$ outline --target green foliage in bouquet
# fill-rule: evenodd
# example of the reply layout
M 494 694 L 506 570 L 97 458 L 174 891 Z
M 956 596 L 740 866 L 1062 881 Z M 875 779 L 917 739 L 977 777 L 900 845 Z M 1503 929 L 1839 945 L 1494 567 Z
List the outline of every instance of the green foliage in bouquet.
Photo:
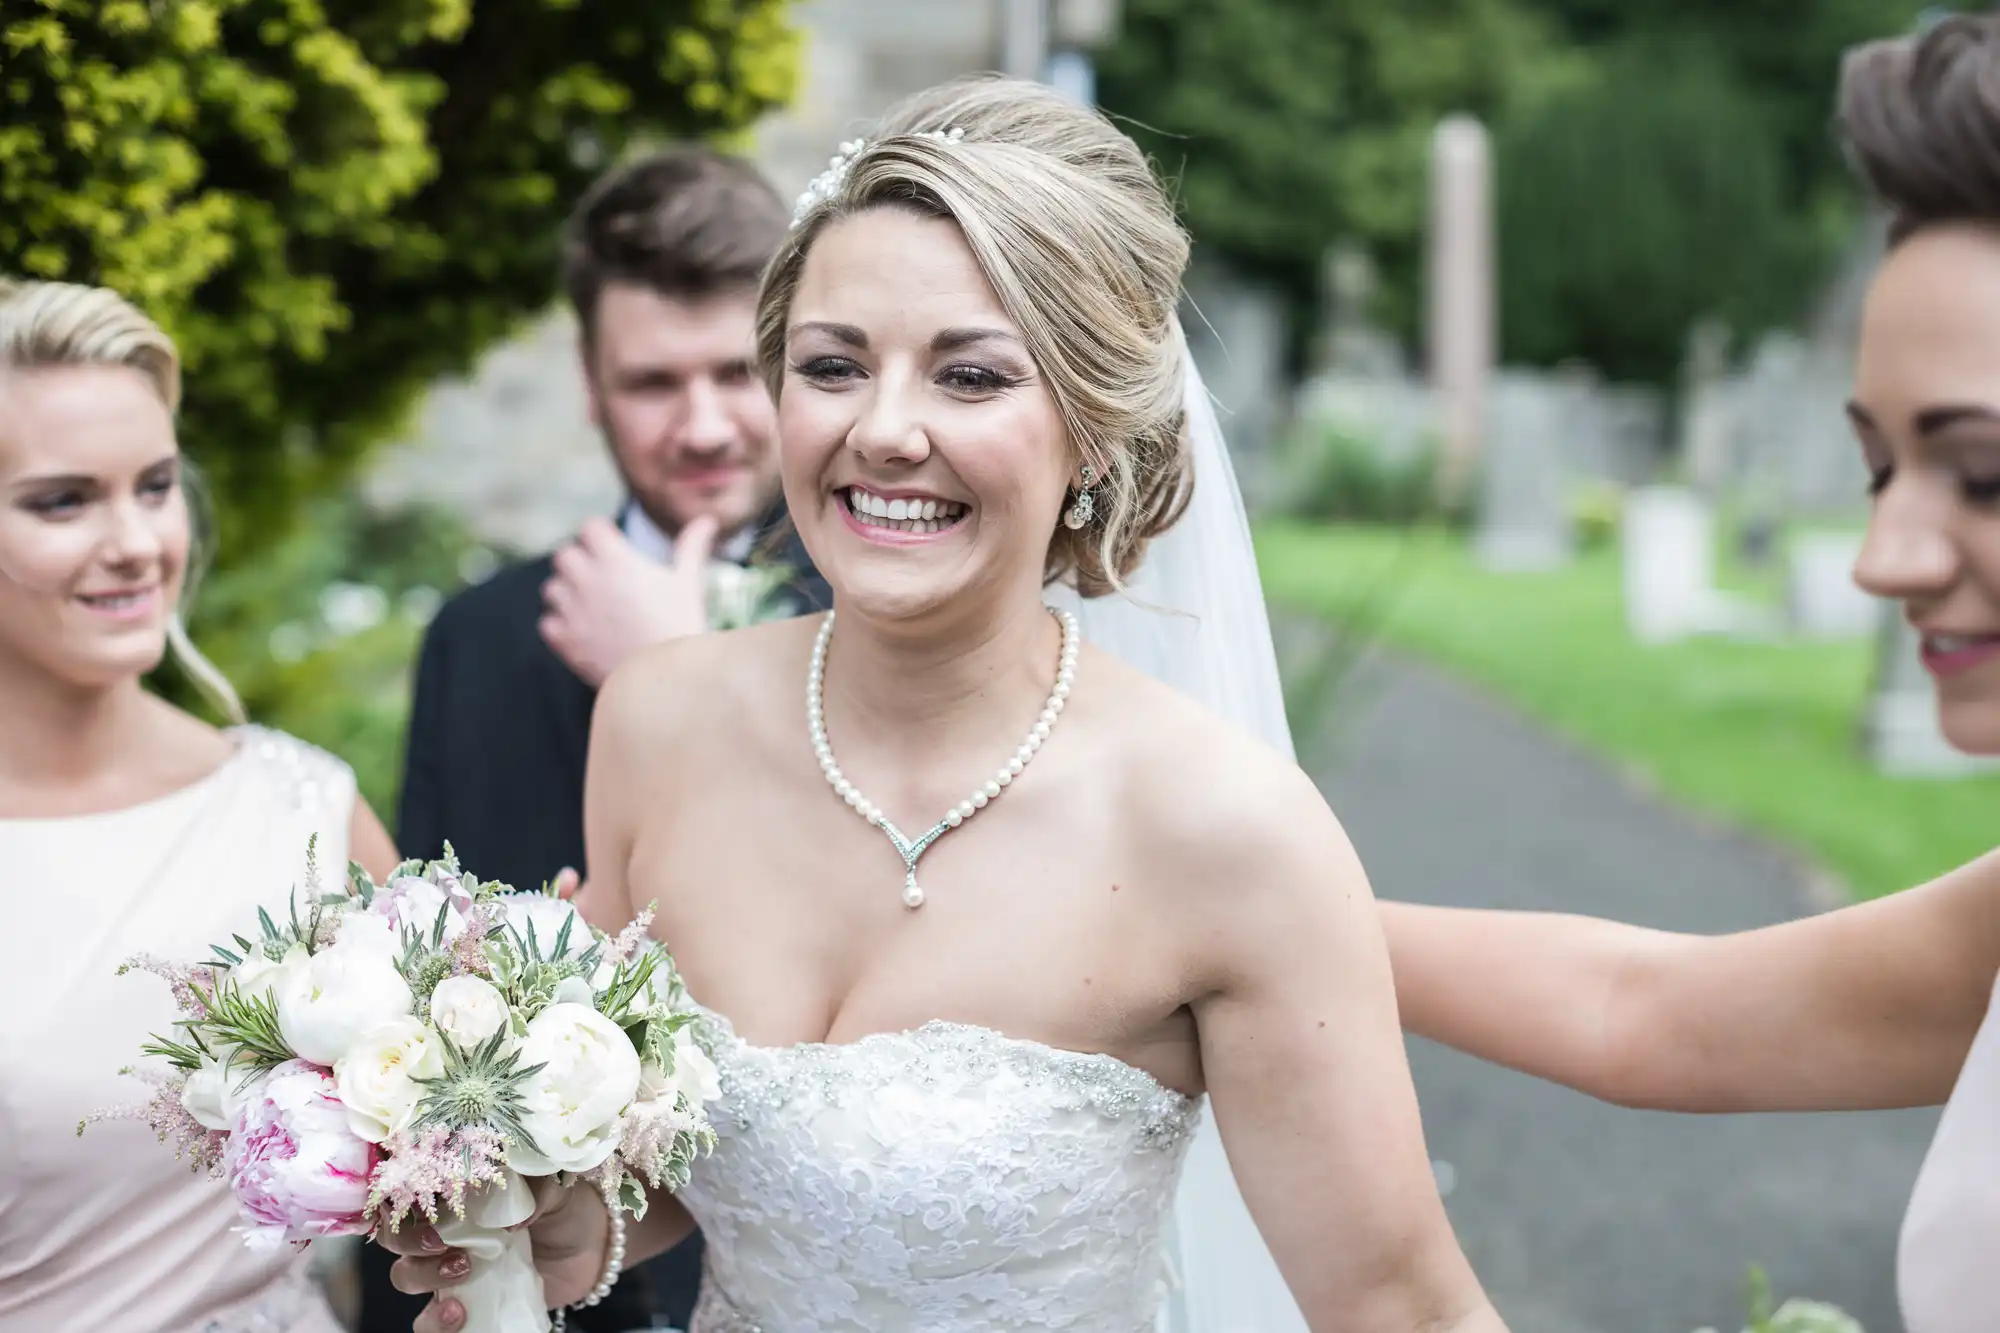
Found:
M 1760 1266 L 1752 1265 L 1745 1276 L 1747 1323 L 1744 1333 L 1866 1333 L 1862 1325 L 1850 1315 L 1830 1304 L 1793 1298 L 1777 1306 L 1767 1274 Z M 1712 1329 L 1701 1329 L 1695 1333 L 1717 1333 Z

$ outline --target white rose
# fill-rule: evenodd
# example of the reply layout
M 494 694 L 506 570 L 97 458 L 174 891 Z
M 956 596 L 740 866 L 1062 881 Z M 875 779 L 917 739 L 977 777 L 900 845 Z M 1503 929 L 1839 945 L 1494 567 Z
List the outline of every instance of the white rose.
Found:
M 445 979 L 435 987 L 430 1002 L 431 1023 L 461 1048 L 470 1049 L 484 1042 L 508 1022 L 509 1007 L 498 989 L 480 976 L 464 975 Z
M 226 1066 L 216 1059 L 205 1059 L 200 1069 L 189 1074 L 182 1090 L 182 1106 L 206 1129 L 229 1132 L 237 1112 L 246 1099 L 254 1095 L 261 1076 L 246 1062 L 237 1062 Z
M 721 1094 L 719 1070 L 684 1027 L 675 1036 L 675 1069 L 673 1077 L 673 1087 L 687 1097 L 691 1108 L 698 1110 L 707 1102 L 719 1098 Z
M 507 925 L 518 934 L 525 945 L 532 927 L 535 944 L 543 960 L 555 958 L 555 946 L 565 927 L 570 930 L 565 953 L 581 954 L 590 947 L 593 936 L 580 914 L 571 903 L 537 893 L 521 893 L 504 896 L 501 900 Z
M 289 979 L 279 998 L 279 1027 L 292 1051 L 307 1062 L 330 1068 L 336 1064 L 365 1033 L 393 1019 L 409 1017 L 415 997 L 391 958 L 365 945 L 345 947 L 337 944 L 312 956 Z
M 443 1071 L 442 1043 L 430 1028 L 412 1017 L 401 1017 L 369 1029 L 332 1067 L 339 1097 L 346 1109 L 350 1128 L 360 1139 L 379 1144 L 392 1134 L 408 1128 L 425 1091 L 413 1080 L 438 1077 Z
M 231 1127 L 231 1117 L 225 1108 L 227 1088 L 227 1077 L 219 1063 L 209 1059 L 197 1070 L 190 1073 L 183 1087 L 181 1097 L 182 1105 L 193 1118 L 206 1129 L 227 1132 Z
M 579 1004 L 557 1003 L 543 1010 L 530 1024 L 521 1045 L 522 1066 L 543 1065 L 522 1088 L 522 1124 L 533 1143 L 516 1142 L 508 1150 L 508 1165 L 525 1176 L 545 1176 L 560 1171 L 586 1171 L 599 1166 L 617 1148 L 622 1130 L 621 1117 L 637 1095 L 641 1072 L 639 1057 L 623 1030 L 593 1009 Z
M 309 957 L 303 944 L 295 943 L 287 949 L 280 961 L 269 960 L 260 944 L 253 947 L 242 962 L 229 969 L 228 977 L 246 999 L 262 992 L 275 998 L 282 993 L 291 975 L 303 967 Z

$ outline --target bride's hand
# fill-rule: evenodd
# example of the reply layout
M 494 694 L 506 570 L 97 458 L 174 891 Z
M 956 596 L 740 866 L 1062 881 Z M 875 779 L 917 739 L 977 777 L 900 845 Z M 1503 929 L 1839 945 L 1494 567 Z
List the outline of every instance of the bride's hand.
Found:
M 547 1306 L 552 1309 L 570 1306 L 590 1295 L 602 1277 L 609 1244 L 610 1219 L 601 1195 L 591 1185 L 559 1186 L 550 1178 L 531 1180 L 537 1208 L 521 1226 L 528 1230 Z M 405 1220 L 400 1230 L 378 1232 L 377 1242 L 400 1256 L 391 1269 L 391 1281 L 398 1291 L 413 1295 L 434 1294 L 414 1326 L 414 1333 L 454 1333 L 464 1325 L 464 1306 L 448 1295 L 434 1295 L 466 1281 L 471 1266 L 465 1252 L 445 1246 L 435 1229 L 419 1215 Z

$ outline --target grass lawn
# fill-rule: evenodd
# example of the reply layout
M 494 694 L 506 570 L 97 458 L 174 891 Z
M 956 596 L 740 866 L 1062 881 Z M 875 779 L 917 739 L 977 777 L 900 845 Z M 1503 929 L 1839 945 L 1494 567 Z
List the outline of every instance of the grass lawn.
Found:
M 1856 897 L 1874 896 L 1922 882 L 2000 843 L 2000 776 L 1938 781 L 1894 779 L 1872 772 L 1859 745 L 1857 724 L 1872 672 L 1871 644 L 1790 644 L 1696 640 L 1658 647 L 1640 647 L 1624 631 L 1616 554 L 1599 552 L 1549 574 L 1501 575 L 1478 569 L 1458 540 L 1443 533 L 1271 523 L 1260 526 L 1258 544 L 1266 591 L 1275 604 L 1339 621 L 1349 620 L 1371 591 L 1385 597 L 1377 630 L 1388 645 L 1411 652 L 1495 693 L 1552 729 L 1647 776 L 1666 797 L 1791 846 L 1840 879 Z

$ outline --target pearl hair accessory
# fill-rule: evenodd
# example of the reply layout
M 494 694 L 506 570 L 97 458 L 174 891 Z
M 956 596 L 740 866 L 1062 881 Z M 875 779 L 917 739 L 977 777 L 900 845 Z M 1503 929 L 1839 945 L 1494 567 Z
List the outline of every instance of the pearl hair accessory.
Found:
M 795 229 L 819 205 L 837 193 L 853 162 L 862 154 L 868 143 L 867 139 L 857 138 L 840 143 L 837 151 L 829 160 L 828 168 L 812 180 L 796 201 L 791 225 Z M 926 138 L 946 143 L 957 143 L 963 139 L 963 128 L 953 127 L 945 130 L 921 131 L 910 137 Z
M 1055 686 L 1035 724 L 1009 761 L 920 838 L 912 841 L 843 776 L 834 758 L 825 730 L 822 699 L 825 660 L 835 615 L 829 610 L 815 641 L 807 683 L 807 706 L 810 738 L 822 771 L 835 793 L 872 825 L 883 829 L 907 867 L 902 900 L 910 910 L 923 906 L 925 893 L 916 880 L 917 860 L 933 843 L 986 806 L 1019 776 L 1049 735 L 1071 692 L 1080 643 L 1080 630 L 1074 613 L 1049 607 L 1062 626 L 1063 641 Z
M 627 1229 L 623 1213 L 607 1192 L 605 1199 L 610 1227 L 604 1268 L 599 1282 L 589 1294 L 569 1308 L 581 1310 L 597 1306 L 605 1300 L 616 1285 L 622 1273 L 627 1246 Z M 566 1333 L 566 1310 L 554 1310 L 551 1325 L 551 1333 Z

